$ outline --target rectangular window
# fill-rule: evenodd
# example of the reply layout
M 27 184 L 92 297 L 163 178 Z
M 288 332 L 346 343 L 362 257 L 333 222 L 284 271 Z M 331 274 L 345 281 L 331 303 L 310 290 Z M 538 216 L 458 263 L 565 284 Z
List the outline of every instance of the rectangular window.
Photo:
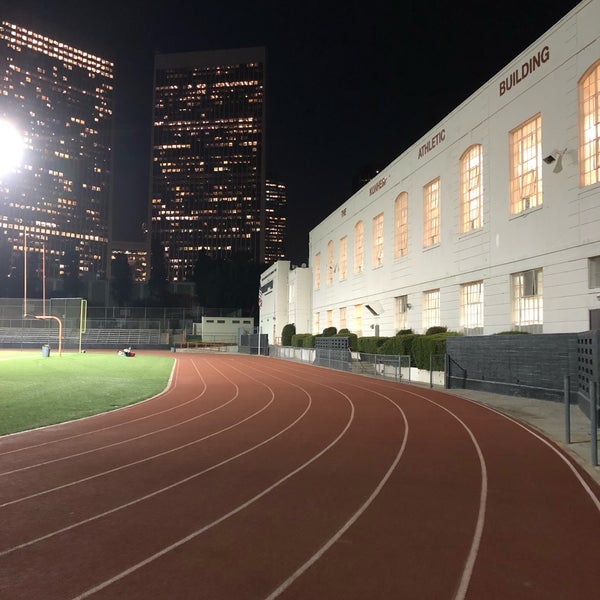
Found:
M 600 182 L 600 61 L 584 76 L 579 85 L 581 135 L 580 156 L 581 184 L 585 186 Z
M 317 290 L 320 288 L 321 270 L 321 254 L 317 253 L 315 256 L 314 265 L 314 289 Z
M 408 301 L 408 295 L 402 295 L 394 298 L 395 312 L 395 327 L 396 331 L 407 329 Z
M 484 320 L 484 316 L 483 311 L 484 307 L 483 286 L 482 280 L 461 285 L 461 324 L 466 334 L 483 334 Z
M 482 147 L 476 144 L 467 150 L 461 159 L 461 233 L 465 233 L 482 227 L 482 181 L 481 177 L 482 155 Z
M 542 205 L 542 159 L 541 136 L 541 116 L 538 115 L 510 132 L 510 166 L 511 176 L 510 187 L 511 191 L 510 204 L 510 214 L 517 214 L 532 208 Z
M 333 325 L 333 310 L 331 309 L 326 311 L 326 327 L 332 327 Z
M 340 281 L 344 281 L 347 277 L 347 236 L 345 236 L 340 239 L 339 260 L 339 277 Z
M 537 269 L 514 274 L 511 276 L 512 298 L 513 326 L 518 330 L 527 331 L 531 333 L 541 333 L 543 325 L 543 310 L 542 269 Z
M 372 267 L 375 268 L 383 265 L 383 213 L 381 213 L 373 218 L 372 225 L 373 229 L 372 250 Z
M 422 322 L 424 331 L 431 327 L 440 325 L 440 289 L 430 290 L 423 293 L 423 317 Z
M 399 258 L 407 255 L 408 249 L 408 194 L 404 191 L 395 199 L 394 214 L 394 257 Z
M 423 187 L 423 247 L 427 248 L 440 243 L 440 178 L 435 179 Z
M 317 334 L 320 333 L 320 313 L 316 311 L 313 315 L 313 334 Z
M 600 288 L 600 256 L 596 256 L 588 259 L 589 288 Z
M 363 222 L 359 220 L 356 224 L 354 228 L 354 273 L 361 273 L 363 270 L 363 237 L 364 231 Z
M 334 269 L 334 252 L 333 241 L 329 240 L 327 247 L 327 275 L 326 273 L 327 284 L 330 285 L 333 283 Z
M 362 311 L 363 307 L 362 304 L 354 305 L 354 324 L 353 331 L 358 337 L 362 337 Z
M 346 329 L 347 327 L 346 312 L 346 307 L 340 307 L 339 310 L 339 329 Z

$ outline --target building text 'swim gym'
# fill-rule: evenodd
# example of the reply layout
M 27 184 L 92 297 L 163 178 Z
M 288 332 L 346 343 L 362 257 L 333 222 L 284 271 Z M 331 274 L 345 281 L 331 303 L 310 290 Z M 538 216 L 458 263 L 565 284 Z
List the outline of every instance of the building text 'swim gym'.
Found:
M 588 0 L 581 3 L 414 144 L 310 232 L 310 275 L 306 290 L 293 289 L 295 299 L 307 294 L 311 308 L 296 321 L 288 314 L 289 262 L 277 263 L 262 275 L 261 327 L 276 342 L 285 323 L 295 322 L 297 331 L 317 333 L 329 326 L 348 329 L 359 335 L 391 335 L 408 327 L 419 333 L 436 324 L 474 336 L 516 330 L 548 333 L 581 331 L 600 327 L 600 0 Z

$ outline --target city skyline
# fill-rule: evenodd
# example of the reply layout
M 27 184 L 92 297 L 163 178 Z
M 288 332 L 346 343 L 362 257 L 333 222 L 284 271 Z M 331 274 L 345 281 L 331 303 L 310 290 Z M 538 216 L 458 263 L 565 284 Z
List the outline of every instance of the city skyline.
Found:
M 361 3 L 349 4 L 343 11 L 314 2 L 303 3 L 302 8 L 274 3 L 231 3 L 225 6 L 200 6 L 192 2 L 177 2 L 157 16 L 137 2 L 106 2 L 100 11 L 77 2 L 43 2 L 26 0 L 3 11 L 14 21 L 115 60 L 116 98 L 115 174 L 116 238 L 140 239 L 147 205 L 150 155 L 152 64 L 154 52 L 176 52 L 259 46 L 267 47 L 269 70 L 267 85 L 268 116 L 266 174 L 286 183 L 289 209 L 289 259 L 297 263 L 308 260 L 308 231 L 352 194 L 352 182 L 366 165 L 386 166 L 429 129 L 578 3 L 534 0 L 524 16 L 521 4 L 511 0 L 499 8 L 465 3 L 460 11 L 439 1 L 415 6 L 375 0 L 367 8 Z

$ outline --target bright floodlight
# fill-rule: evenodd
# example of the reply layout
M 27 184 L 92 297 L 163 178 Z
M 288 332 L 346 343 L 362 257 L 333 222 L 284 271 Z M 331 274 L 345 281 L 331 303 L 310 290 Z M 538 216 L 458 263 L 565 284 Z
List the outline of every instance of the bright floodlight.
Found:
M 23 149 L 23 142 L 21 136 L 15 127 L 7 121 L 0 120 L 0 175 L 6 173 L 15 169 L 20 162 Z

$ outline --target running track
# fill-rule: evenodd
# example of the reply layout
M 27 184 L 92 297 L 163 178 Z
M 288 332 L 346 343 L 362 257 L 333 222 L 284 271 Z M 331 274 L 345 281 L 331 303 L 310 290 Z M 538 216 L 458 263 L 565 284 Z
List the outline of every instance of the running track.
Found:
M 222 355 L 178 354 L 170 385 L 163 394 L 128 408 L 71 423 L 0 438 L 0 596 L 3 600 L 146 599 L 311 599 L 568 599 L 597 597 L 600 586 L 600 492 L 597 485 L 564 454 L 537 433 L 487 408 L 441 392 L 261 357 Z

